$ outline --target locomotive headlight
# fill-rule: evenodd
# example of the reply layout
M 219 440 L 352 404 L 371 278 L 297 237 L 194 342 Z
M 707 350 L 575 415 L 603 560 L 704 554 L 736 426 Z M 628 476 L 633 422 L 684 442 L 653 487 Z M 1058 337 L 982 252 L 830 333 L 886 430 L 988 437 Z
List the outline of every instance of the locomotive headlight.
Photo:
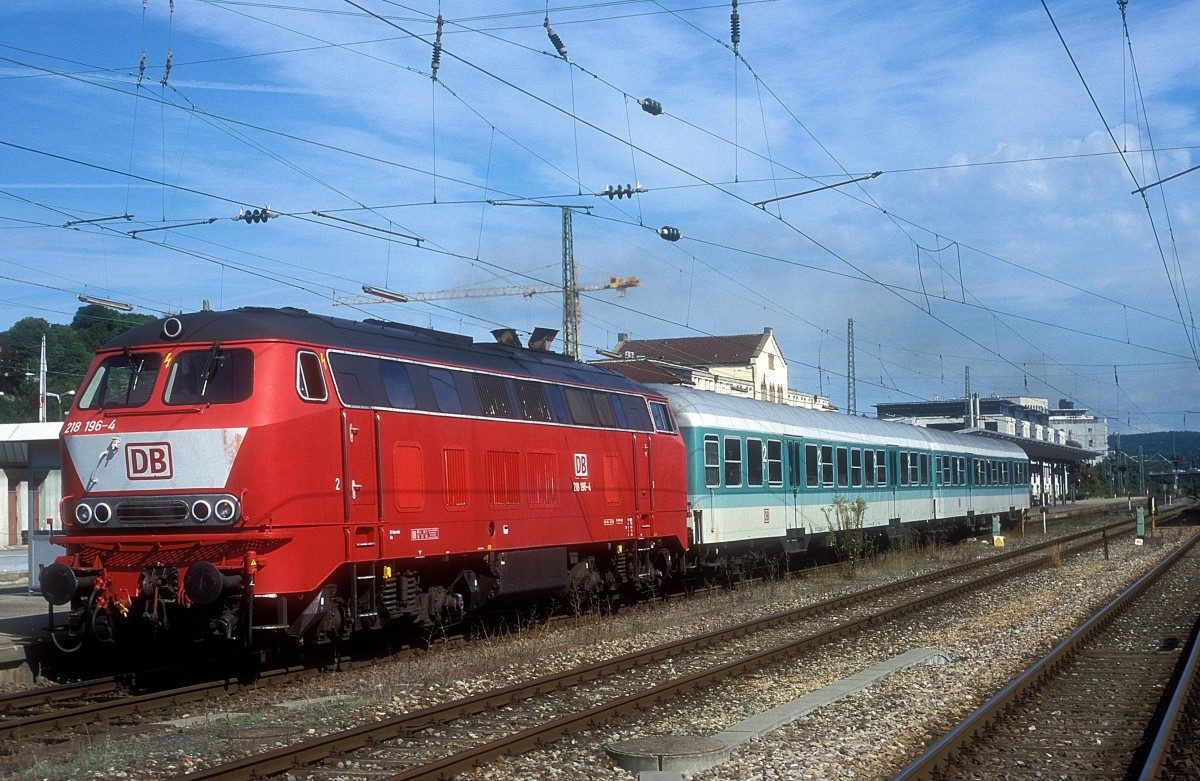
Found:
M 112 508 L 107 504 L 102 502 L 96 504 L 93 511 L 93 516 L 96 522 L 102 525 L 108 524 L 112 517 Z
M 80 524 L 86 526 L 93 520 L 93 512 L 91 507 L 84 503 L 80 503 L 75 506 L 74 513 L 75 520 Z
M 205 523 L 212 515 L 212 507 L 208 501 L 204 500 L 196 500 L 191 506 L 191 512 L 195 521 L 199 523 Z
M 219 521 L 228 523 L 234 520 L 238 512 L 237 504 L 234 500 L 226 498 L 222 498 L 215 503 L 213 510 L 214 514 Z

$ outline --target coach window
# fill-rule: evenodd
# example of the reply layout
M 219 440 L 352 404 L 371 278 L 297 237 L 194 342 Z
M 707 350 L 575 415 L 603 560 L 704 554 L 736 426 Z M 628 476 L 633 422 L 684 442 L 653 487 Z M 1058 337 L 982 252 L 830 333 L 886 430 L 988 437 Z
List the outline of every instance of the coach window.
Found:
M 763 444 L 761 440 L 749 438 L 746 441 L 746 486 L 751 487 L 761 487 L 763 483 Z
M 849 471 L 848 452 L 846 447 L 837 447 L 837 486 L 846 488 L 849 484 Z
M 538 421 L 552 421 L 551 409 L 546 394 L 544 384 L 526 381 L 515 381 L 514 386 L 522 417 L 527 420 Z
M 825 445 L 821 447 L 821 469 L 822 485 L 825 487 L 834 487 L 834 473 L 833 446 L 829 445 Z
M 430 382 L 434 395 L 435 404 L 439 411 L 454 414 L 463 413 L 462 404 L 455 381 L 454 375 L 447 370 L 431 368 L 428 373 Z
M 184 352 L 177 356 L 170 367 L 164 398 L 165 404 L 210 404 L 233 403 L 245 400 L 251 396 L 253 373 L 253 353 L 247 349 L 223 349 L 215 342 L 211 348 Z M 136 406 L 142 402 L 133 403 L 138 389 L 144 387 L 147 398 L 154 379 L 153 374 L 145 375 L 140 373 L 129 375 L 134 382 L 127 396 L 129 403 L 119 406 Z
M 704 475 L 706 488 L 720 487 L 720 454 L 718 437 L 714 435 L 705 435 L 703 443 L 704 459 Z
M 909 466 L 910 454 L 904 450 L 899 453 L 899 468 L 898 472 L 900 485 L 909 485 Z
M 655 428 L 660 432 L 667 433 L 675 433 L 676 427 L 672 416 L 670 410 L 666 404 L 662 402 L 651 401 L 649 404 Z
M 805 447 L 806 458 L 806 468 L 807 486 L 811 488 L 819 487 L 820 483 L 820 462 L 818 454 L 818 446 L 809 444 Z
M 868 449 L 863 452 L 865 486 L 873 486 L 875 483 L 875 451 Z
M 306 401 L 324 402 L 329 398 L 319 356 L 315 353 L 310 351 L 299 351 L 297 355 L 296 374 L 296 385 L 299 396 Z
M 850 451 L 851 463 L 850 467 L 851 487 L 863 487 L 863 476 L 862 449 L 855 448 Z
M 737 437 L 725 437 L 724 442 L 725 487 L 740 487 L 742 483 L 742 446 L 741 439 Z
M 796 488 L 801 485 L 802 466 L 800 441 L 792 440 L 787 440 L 787 447 L 788 471 L 788 482 L 791 487 Z
M 921 453 L 918 459 L 920 485 L 929 485 L 930 481 L 930 457 L 928 453 Z
M 772 487 L 778 487 L 783 485 L 782 450 L 782 442 L 778 440 L 768 440 L 767 445 L 766 457 L 767 463 L 767 477 L 768 485 Z
M 920 461 L 920 454 L 916 453 L 911 453 L 909 463 L 910 467 L 909 482 L 910 485 L 919 485 L 921 476 Z
M 875 484 L 881 486 L 886 486 L 888 481 L 887 472 L 886 450 L 876 450 L 875 465 L 876 471 Z

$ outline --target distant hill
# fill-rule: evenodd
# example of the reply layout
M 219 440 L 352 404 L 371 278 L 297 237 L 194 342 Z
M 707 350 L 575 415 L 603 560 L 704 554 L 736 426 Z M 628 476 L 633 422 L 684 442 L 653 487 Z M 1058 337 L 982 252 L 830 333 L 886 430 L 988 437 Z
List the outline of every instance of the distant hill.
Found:
M 1172 431 L 1141 434 L 1126 434 L 1119 437 L 1119 448 L 1127 454 L 1136 456 L 1140 447 L 1148 462 L 1158 456 L 1170 460 L 1173 453 L 1178 453 L 1185 463 L 1191 460 L 1194 464 L 1200 457 L 1200 432 L 1184 431 Z M 1109 447 L 1114 450 L 1118 448 L 1118 435 L 1109 435 Z

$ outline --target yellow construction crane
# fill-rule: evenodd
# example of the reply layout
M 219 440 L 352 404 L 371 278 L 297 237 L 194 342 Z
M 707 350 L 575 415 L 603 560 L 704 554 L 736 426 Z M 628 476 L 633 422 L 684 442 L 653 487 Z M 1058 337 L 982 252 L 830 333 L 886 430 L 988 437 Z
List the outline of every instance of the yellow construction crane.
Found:
M 371 295 L 361 297 L 337 299 L 335 305 L 394 303 L 401 300 L 418 302 L 425 301 L 463 299 L 520 295 L 526 297 L 542 294 L 563 292 L 560 286 L 527 287 L 515 286 L 480 288 L 455 288 L 402 295 L 365 285 L 363 290 Z M 624 296 L 627 289 L 639 286 L 640 282 L 637 276 L 625 277 L 611 276 L 606 283 L 577 287 L 578 292 L 587 292 L 609 290 L 616 290 L 620 296 Z

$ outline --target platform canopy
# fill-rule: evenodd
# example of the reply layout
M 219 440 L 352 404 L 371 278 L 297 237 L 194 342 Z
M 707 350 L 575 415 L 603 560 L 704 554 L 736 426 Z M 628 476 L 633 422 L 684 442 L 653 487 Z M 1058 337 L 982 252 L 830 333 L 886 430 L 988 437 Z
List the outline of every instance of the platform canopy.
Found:
M 33 465 L 33 461 L 39 459 L 30 457 L 50 450 L 57 453 L 57 444 L 63 424 L 59 422 L 0 424 L 0 468 L 23 468 Z

